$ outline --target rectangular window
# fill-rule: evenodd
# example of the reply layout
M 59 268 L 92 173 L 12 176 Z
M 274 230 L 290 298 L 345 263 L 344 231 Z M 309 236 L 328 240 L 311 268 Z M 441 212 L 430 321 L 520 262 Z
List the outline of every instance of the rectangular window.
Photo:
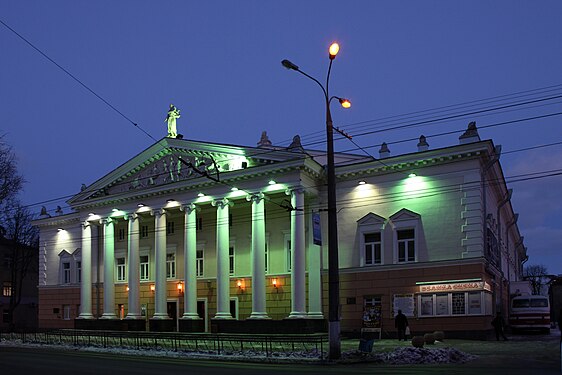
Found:
M 148 225 L 141 225 L 141 238 L 148 238 L 149 236 L 149 229 Z
M 124 241 L 125 239 L 125 228 L 119 228 L 118 231 L 118 240 L 120 241 Z
M 420 310 L 420 315 L 423 316 L 430 316 L 434 315 L 433 312 L 433 295 L 422 295 L 420 298 L 420 305 L 421 303 Z
M 176 262 L 175 253 L 168 253 L 166 257 L 166 277 L 169 278 L 175 278 L 176 276 Z
M 123 257 L 121 257 L 116 259 L 117 275 L 117 281 L 125 281 L 126 273 L 126 269 L 125 258 Z
M 265 265 L 264 269 L 266 274 L 268 273 L 268 245 L 266 242 L 265 247 L 265 254 L 264 252 L 265 260 Z
M 436 315 L 450 315 L 449 311 L 448 294 L 437 294 L 435 299 L 436 303 L 436 307 L 435 309 Z
M 196 229 L 198 230 L 202 230 L 203 228 L 203 221 L 202 217 L 198 217 L 197 220 Z
M 81 281 L 81 261 L 76 261 L 76 280 L 79 284 Z
M 233 223 L 233 215 L 229 213 L 229 227 L 232 227 Z
M 12 321 L 12 316 L 9 311 L 10 310 L 5 309 L 4 311 L 3 309 L 3 315 L 2 313 L 3 318 L 2 319 L 3 323 L 11 323 Z
M 149 256 L 147 255 L 145 256 L 140 256 L 140 280 L 144 281 L 149 280 Z
M 64 262 L 63 265 L 63 271 L 62 280 L 63 284 L 67 284 L 71 283 L 71 267 L 70 262 Z
M 465 315 L 466 313 L 465 294 L 464 292 L 462 293 L 452 293 L 452 314 L 455 315 Z
M 62 305 L 62 311 L 63 317 L 61 317 L 65 320 L 70 320 L 70 305 Z
M 290 236 L 286 236 L 285 242 L 286 262 L 286 268 L 287 272 L 290 272 L 291 271 L 292 263 L 291 264 L 292 260 L 291 254 L 292 256 L 291 241 Z
M 172 221 L 168 221 L 166 224 L 166 233 L 167 235 L 171 235 L 174 234 L 174 222 Z
M 448 293 L 419 295 L 419 306 L 420 316 L 449 316 L 472 315 L 479 315 L 483 314 L 483 310 L 482 299 L 483 293 L 479 291 L 473 292 L 464 292 Z
M 408 229 L 406 230 L 397 230 L 398 250 L 398 262 L 415 262 L 415 233 L 414 229 Z
M 10 297 L 12 294 L 12 286 L 11 282 L 4 282 L 3 285 L 2 292 L 2 296 L 6 297 Z
M 229 249 L 229 273 L 230 275 L 234 275 L 235 265 L 235 250 L 233 246 L 230 246 Z
M 468 314 L 473 315 L 478 314 L 482 314 L 482 293 L 480 292 L 468 292 Z
M 70 311 L 71 313 L 70 305 L 63 305 L 63 319 L 66 320 L 70 320 Z
M 368 265 L 381 264 L 381 232 L 374 233 L 364 234 L 364 238 L 365 248 L 364 246 L 365 254 L 365 264 Z
M 196 276 L 198 277 L 202 277 L 203 275 L 204 265 L 203 250 L 197 250 L 196 253 Z

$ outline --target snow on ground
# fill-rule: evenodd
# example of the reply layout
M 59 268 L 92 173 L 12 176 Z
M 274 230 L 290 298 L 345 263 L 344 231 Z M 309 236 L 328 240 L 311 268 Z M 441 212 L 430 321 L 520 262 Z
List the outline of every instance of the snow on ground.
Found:
M 225 350 L 219 354 L 213 350 L 183 351 L 144 349 L 108 348 L 89 346 L 76 346 L 63 344 L 59 345 L 23 342 L 19 340 L 1 340 L 0 346 L 21 347 L 51 348 L 60 350 L 77 351 L 110 353 L 130 355 L 164 357 L 194 359 L 218 359 L 234 361 L 268 362 L 285 363 L 309 363 L 321 361 L 319 352 L 312 351 L 272 352 L 268 358 L 264 352 L 248 350 L 241 351 L 231 350 Z M 360 362 L 370 362 L 395 365 L 408 364 L 430 364 L 463 363 L 475 359 L 476 356 L 462 352 L 453 348 L 440 348 L 432 349 L 408 347 L 400 347 L 391 352 L 379 353 L 374 352 L 367 354 L 356 350 L 343 352 L 341 362 L 345 363 Z

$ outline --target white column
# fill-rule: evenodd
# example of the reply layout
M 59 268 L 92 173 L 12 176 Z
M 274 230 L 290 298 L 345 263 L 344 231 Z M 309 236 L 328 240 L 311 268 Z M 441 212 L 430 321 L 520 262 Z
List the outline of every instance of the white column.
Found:
M 217 311 L 214 319 L 232 319 L 230 311 L 230 287 L 229 264 L 229 203 L 227 199 L 212 201 L 212 205 L 217 207 L 216 242 L 217 270 Z
M 128 311 L 126 319 L 142 319 L 140 308 L 140 267 L 139 240 L 140 236 L 139 229 L 139 219 L 138 215 L 133 213 L 128 216 L 128 285 L 129 289 L 128 294 Z
M 252 201 L 252 260 L 252 312 L 249 319 L 269 319 L 266 310 L 265 270 L 265 225 L 264 202 L 264 196 L 261 192 L 247 197 L 247 200 Z
M 92 308 L 92 300 L 91 296 L 92 290 L 92 273 L 91 275 L 92 267 L 91 257 L 92 245 L 92 231 L 91 224 L 87 221 L 82 224 L 82 237 L 81 260 L 81 274 L 80 297 L 80 312 L 79 319 L 93 319 Z
M 167 292 L 166 269 L 166 213 L 163 209 L 155 212 L 155 302 L 155 311 L 153 319 L 168 319 L 167 308 Z
M 306 310 L 305 279 L 305 225 L 304 202 L 304 193 L 303 189 L 295 189 L 290 192 L 291 196 L 291 204 L 294 209 L 291 212 L 291 250 L 292 254 L 291 259 L 291 291 L 292 295 L 291 312 L 288 318 L 307 318 Z
M 321 259 L 322 247 L 318 245 L 314 244 L 314 237 L 313 230 L 314 226 L 313 219 L 314 215 L 310 215 L 309 223 L 308 254 L 308 318 L 317 319 L 323 319 L 324 317 L 322 311 L 322 293 L 321 270 Z
M 184 206 L 185 217 L 184 226 L 184 268 L 185 272 L 184 293 L 184 313 L 181 319 L 200 319 L 197 313 L 197 295 L 196 260 L 196 206 L 192 204 Z
M 117 319 L 115 312 L 115 282 L 114 278 L 115 266 L 114 243 L 114 222 L 112 218 L 107 218 L 101 221 L 104 228 L 103 236 L 104 234 L 104 279 L 103 283 L 104 293 L 104 302 L 102 319 Z

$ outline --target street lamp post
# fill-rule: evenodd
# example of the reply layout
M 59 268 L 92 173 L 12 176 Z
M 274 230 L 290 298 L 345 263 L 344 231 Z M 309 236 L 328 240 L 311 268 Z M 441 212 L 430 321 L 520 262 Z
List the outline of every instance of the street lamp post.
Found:
M 315 78 L 300 70 L 299 67 L 288 60 L 283 60 L 282 65 L 288 69 L 296 71 L 317 83 L 321 88 L 325 97 L 326 115 L 327 153 L 327 179 L 328 201 L 328 264 L 329 286 L 329 358 L 333 360 L 341 358 L 340 326 L 339 315 L 339 271 L 338 248 L 337 223 L 336 192 L 336 186 L 333 137 L 333 126 L 330 108 L 330 104 L 333 99 L 338 99 L 341 105 L 345 108 L 349 108 L 351 104 L 349 100 L 335 96 L 329 97 L 329 82 L 332 64 L 335 57 L 339 51 L 339 46 L 336 42 L 330 46 L 329 53 L 330 60 L 325 87 Z

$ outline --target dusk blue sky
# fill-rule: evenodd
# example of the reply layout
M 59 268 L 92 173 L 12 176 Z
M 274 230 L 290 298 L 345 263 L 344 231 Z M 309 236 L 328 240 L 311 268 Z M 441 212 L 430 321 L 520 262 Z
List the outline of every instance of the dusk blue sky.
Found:
M 503 145 L 502 166 L 508 181 L 525 179 L 529 173 L 552 171 L 557 175 L 507 183 L 514 191 L 512 201 L 530 258 L 528 264 L 545 264 L 550 273 L 562 274 L 562 202 L 561 198 L 562 144 L 536 148 L 550 143 L 562 143 L 562 115 L 486 128 L 491 124 L 562 112 L 562 98 L 554 99 L 392 131 L 383 131 L 388 127 L 562 95 L 562 1 L 552 1 L 197 1 L 1 1 L 0 19 L 32 43 L 157 140 L 167 135 L 164 120 L 170 102 L 183 112 L 177 128 L 187 139 L 254 146 L 265 129 L 274 145 L 288 145 L 293 136 L 300 133 L 304 147 L 324 150 L 324 102 L 320 89 L 305 77 L 281 67 L 280 60 L 288 58 L 304 71 L 324 81 L 328 63 L 327 47 L 335 40 L 342 46 L 332 69 L 331 94 L 350 98 L 354 105 L 349 111 L 333 107 L 334 124 L 354 136 L 353 140 L 377 158 L 380 143 L 387 142 L 393 155 L 415 151 L 417 141 L 391 143 L 426 135 L 432 149 L 456 144 L 469 121 L 476 121 L 481 138 Z M 0 23 L 0 132 L 19 157 L 19 169 L 27 181 L 21 200 L 37 213 L 43 204 L 52 211 L 58 204 L 68 211 L 64 200 L 79 191 L 82 183 L 89 185 L 155 142 Z M 356 148 L 348 140 L 337 140 L 336 149 L 342 151 Z M 432 112 L 419 112 L 478 100 L 482 101 Z M 457 133 L 436 137 L 432 135 L 451 131 Z

